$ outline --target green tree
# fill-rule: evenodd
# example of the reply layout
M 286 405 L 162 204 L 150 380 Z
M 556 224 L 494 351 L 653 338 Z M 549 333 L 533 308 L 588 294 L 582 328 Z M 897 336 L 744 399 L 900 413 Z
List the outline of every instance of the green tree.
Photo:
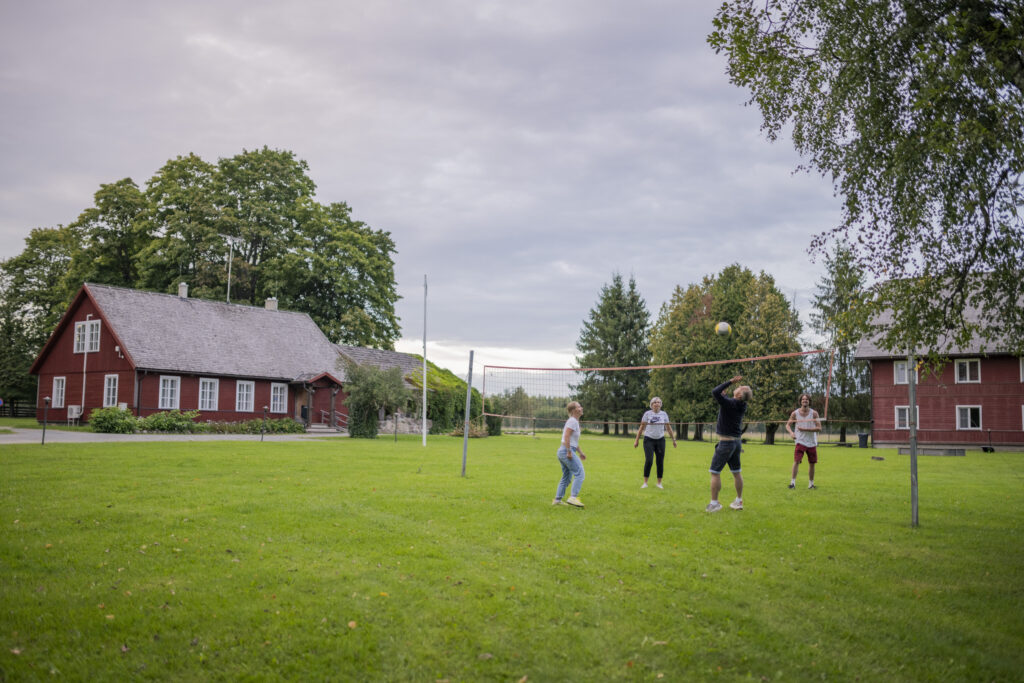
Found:
M 218 191 L 217 204 L 221 213 L 224 234 L 240 239 L 240 245 L 235 248 L 232 266 L 232 297 L 256 304 L 279 292 L 270 291 L 269 282 L 273 281 L 272 273 L 280 267 L 290 241 L 301 230 L 300 219 L 302 212 L 315 193 L 316 185 L 308 176 L 308 164 L 289 151 L 264 149 L 246 152 L 218 161 Z
M 126 287 L 137 287 L 139 279 L 138 261 L 140 255 L 152 240 L 148 201 L 130 177 L 116 182 L 102 185 L 94 196 L 95 205 L 85 210 L 69 227 L 77 233 L 82 245 L 81 250 L 75 253 L 69 266 L 68 277 L 74 289 L 87 281 Z
M 650 351 L 647 344 L 648 338 L 649 315 L 645 302 L 638 292 L 634 278 L 630 277 L 628 289 L 623 285 L 622 275 L 614 272 L 611 284 L 603 286 L 596 307 L 590 310 L 589 320 L 585 321 L 577 345 L 576 368 L 595 368 L 632 367 L 650 365 Z M 612 371 L 586 371 L 581 382 L 572 388 L 577 399 L 584 404 L 592 419 L 611 420 L 615 422 L 615 434 L 619 434 L 619 422 L 623 421 L 624 433 L 628 434 L 628 421 L 636 419 L 638 410 L 642 413 L 647 397 L 649 370 Z M 609 433 L 608 423 L 604 422 L 604 432 Z
M 145 194 L 150 210 L 152 231 L 155 237 L 139 255 L 140 285 L 144 289 L 175 292 L 179 281 L 190 283 L 192 296 L 210 299 L 224 298 L 226 289 L 226 264 L 228 249 L 224 238 L 221 234 L 223 215 L 216 202 L 218 178 L 218 167 L 190 154 L 167 162 L 147 183 Z
M 20 320 L 32 354 L 36 354 L 53 331 L 81 283 L 71 282 L 67 276 L 70 265 L 80 250 L 77 233 L 70 227 L 61 226 L 56 228 L 37 228 L 32 230 L 21 253 L 0 263 L 0 293 L 4 306 L 10 307 L 11 314 Z
M 405 384 L 399 367 L 383 369 L 367 364 L 362 365 L 349 361 L 343 363 L 346 379 L 344 388 L 347 393 L 345 403 L 349 409 L 349 435 L 356 438 L 377 438 L 381 412 L 392 412 L 404 408 L 413 398 L 412 393 Z
M 867 421 L 870 417 L 870 369 L 866 362 L 853 360 L 858 326 L 848 320 L 855 309 L 855 302 L 863 294 L 865 283 L 862 271 L 858 268 L 851 249 L 844 243 L 838 243 L 831 254 L 826 257 L 826 273 L 818 283 L 813 302 L 814 309 L 810 315 L 812 330 L 825 339 L 825 348 L 833 349 L 834 361 L 831 352 L 810 356 L 810 371 L 814 393 L 824 393 L 825 383 L 829 383 L 829 418 L 838 422 L 840 432 L 839 441 L 845 443 L 848 421 Z M 831 382 L 827 377 L 831 366 Z
M 769 139 L 791 129 L 794 146 L 807 161 L 807 168 L 829 177 L 844 200 L 842 223 L 814 238 L 811 251 L 824 256 L 832 240 L 847 240 L 859 267 L 874 282 L 854 304 L 864 330 L 881 335 L 880 344 L 892 352 L 924 347 L 934 356 L 953 346 L 964 346 L 975 334 L 988 343 L 1000 338 L 1016 352 L 1024 352 L 1024 231 L 1022 173 L 1024 169 L 1024 15 L 1020 3 L 997 0 L 727 0 L 719 9 L 708 43 L 727 57 L 730 81 L 751 91 L 750 103 L 759 106 Z M 980 320 L 963 315 L 968 308 L 980 311 Z
M 397 252 L 388 232 L 372 229 L 364 223 L 352 219 L 350 208 L 342 202 L 325 206 L 307 201 L 300 214 L 300 229 L 293 234 L 287 253 L 280 259 L 281 267 L 270 277 L 271 287 L 277 292 L 283 306 L 308 312 L 328 337 L 337 343 L 393 349 L 394 342 L 400 335 L 400 327 L 393 307 L 398 300 L 392 255 Z

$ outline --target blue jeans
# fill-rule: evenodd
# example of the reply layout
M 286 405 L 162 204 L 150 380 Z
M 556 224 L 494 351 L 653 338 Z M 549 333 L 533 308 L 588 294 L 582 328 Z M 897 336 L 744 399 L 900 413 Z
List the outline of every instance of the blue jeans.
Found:
M 562 471 L 562 476 L 557 488 L 555 498 L 561 500 L 570 484 L 572 484 L 571 493 L 571 497 L 578 497 L 585 477 L 584 467 L 578 454 L 570 459 L 568 452 L 563 446 L 558 449 L 557 455 Z

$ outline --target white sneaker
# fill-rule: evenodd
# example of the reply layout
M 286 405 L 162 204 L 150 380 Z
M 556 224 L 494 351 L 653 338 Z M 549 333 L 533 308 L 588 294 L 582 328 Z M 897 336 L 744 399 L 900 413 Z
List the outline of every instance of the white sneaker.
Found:
M 662 484 L 661 483 L 657 483 L 656 486 L 657 488 L 662 489 L 664 488 Z
M 581 500 L 576 497 L 569 497 L 566 502 L 570 505 L 577 507 L 583 508 L 584 504 Z
M 743 503 L 741 499 L 738 498 L 730 504 L 730 508 L 734 510 L 743 510 Z
M 556 499 L 553 499 L 552 504 L 554 506 L 560 505 L 562 504 L 562 500 L 558 498 L 554 498 Z
M 706 508 L 706 512 L 713 513 L 711 512 L 716 512 L 722 509 L 721 503 L 717 501 L 711 501 Z
M 648 487 L 648 486 L 647 482 L 643 482 L 640 488 L 643 489 Z

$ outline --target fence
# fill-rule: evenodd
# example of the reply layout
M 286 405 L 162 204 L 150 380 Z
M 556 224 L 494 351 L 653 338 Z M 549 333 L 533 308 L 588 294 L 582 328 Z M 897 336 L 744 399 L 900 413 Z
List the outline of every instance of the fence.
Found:
M 32 403 L 21 401 L 5 401 L 0 408 L 0 417 L 36 418 L 36 406 Z

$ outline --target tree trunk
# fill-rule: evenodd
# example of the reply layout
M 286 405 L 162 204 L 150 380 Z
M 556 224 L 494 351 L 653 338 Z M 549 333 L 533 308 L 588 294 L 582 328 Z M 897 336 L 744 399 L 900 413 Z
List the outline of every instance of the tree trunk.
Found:
M 608 436 L 609 434 L 609 424 L 606 420 L 603 424 L 603 435 Z
M 688 440 L 689 424 L 687 423 L 679 423 L 676 430 L 677 432 L 677 436 L 679 440 Z
M 846 431 L 847 427 L 845 423 L 842 423 L 840 427 L 840 432 L 838 441 L 841 443 L 846 443 Z
M 703 427 L 704 427 L 703 423 L 697 423 L 694 427 L 694 441 L 703 441 Z
M 767 445 L 774 445 L 775 441 L 775 434 L 779 426 L 777 423 L 765 423 L 765 439 L 764 443 Z

